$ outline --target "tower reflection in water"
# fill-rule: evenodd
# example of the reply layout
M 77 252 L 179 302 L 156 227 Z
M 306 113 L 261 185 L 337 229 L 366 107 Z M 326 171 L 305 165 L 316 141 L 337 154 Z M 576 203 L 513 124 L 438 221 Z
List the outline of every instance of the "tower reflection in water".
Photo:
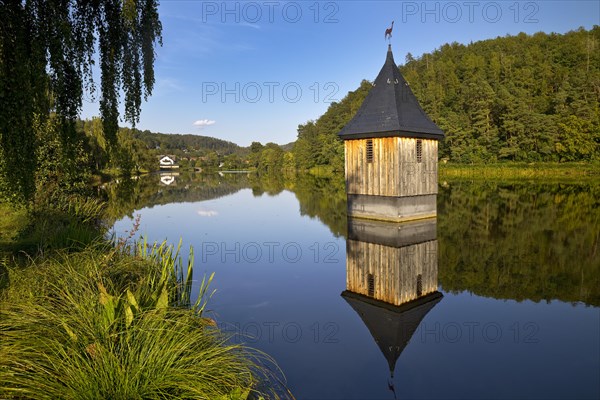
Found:
M 432 218 L 404 223 L 392 223 L 348 218 L 348 238 L 346 244 L 346 289 L 341 295 L 361 318 L 388 362 L 390 374 L 389 388 L 394 392 L 393 379 L 396 362 L 416 331 L 420 323 L 427 314 L 442 298 L 442 294 L 437 291 L 438 285 L 437 273 L 438 267 L 436 229 L 436 219 Z

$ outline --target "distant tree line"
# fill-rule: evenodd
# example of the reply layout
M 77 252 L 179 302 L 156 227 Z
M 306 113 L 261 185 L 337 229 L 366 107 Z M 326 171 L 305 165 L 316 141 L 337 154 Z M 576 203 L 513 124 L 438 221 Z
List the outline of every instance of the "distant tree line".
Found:
M 91 120 L 77 121 L 77 133 L 83 137 L 82 145 L 87 155 L 87 169 L 93 172 L 100 172 L 104 170 L 117 170 L 121 174 L 127 174 L 152 171 L 158 169 L 158 158 L 162 155 L 175 156 L 178 165 L 184 169 L 200 168 L 204 170 L 255 170 L 262 173 L 277 173 L 296 170 L 293 153 L 283 150 L 291 145 L 281 146 L 271 142 L 264 145 L 259 142 L 254 142 L 248 147 L 241 147 L 234 143 L 211 137 L 188 134 L 165 134 L 120 127 L 118 131 L 116 144 L 111 149 L 105 139 L 100 118 L 92 118 Z
M 440 145 L 440 157 L 459 163 L 506 161 L 587 161 L 600 159 L 600 26 L 595 26 L 590 30 L 581 29 L 563 34 L 540 33 L 501 37 L 464 45 L 456 43 L 446 44 L 434 51 L 415 58 L 409 53 L 400 69 L 425 111 L 446 132 L 446 138 Z M 298 169 L 308 169 L 318 166 L 328 166 L 335 170 L 343 170 L 343 146 L 336 136 L 339 131 L 355 114 L 371 87 L 371 83 L 364 80 L 358 89 L 349 93 L 340 103 L 332 103 L 326 113 L 315 121 L 310 121 L 298 127 L 298 138 L 293 150 L 295 164 Z
M 211 137 L 191 134 L 172 134 L 154 133 L 147 130 L 134 132 L 134 137 L 145 143 L 148 148 L 153 149 L 159 149 L 163 151 L 215 151 L 221 154 L 226 155 L 238 152 L 243 148 L 234 143 Z
M 270 173 L 295 170 L 295 166 L 293 160 L 293 154 L 290 152 L 286 152 L 278 145 L 272 142 L 268 143 L 263 146 L 260 142 L 252 142 L 250 149 L 250 153 L 248 157 L 248 163 L 251 168 L 255 169 L 259 172 L 266 173 Z

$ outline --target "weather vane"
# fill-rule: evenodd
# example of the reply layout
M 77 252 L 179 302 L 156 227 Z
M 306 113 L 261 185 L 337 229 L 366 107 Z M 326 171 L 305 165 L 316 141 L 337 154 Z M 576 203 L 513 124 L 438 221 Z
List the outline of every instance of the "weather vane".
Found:
M 392 21 L 391 26 L 385 30 L 385 39 L 386 39 L 390 40 L 392 36 L 392 32 L 394 23 L 394 21 Z

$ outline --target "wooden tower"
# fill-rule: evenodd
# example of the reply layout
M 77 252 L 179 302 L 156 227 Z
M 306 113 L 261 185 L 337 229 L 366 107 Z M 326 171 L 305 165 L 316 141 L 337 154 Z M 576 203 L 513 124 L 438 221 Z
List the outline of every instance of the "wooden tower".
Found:
M 361 219 L 349 219 L 347 246 L 346 289 L 341 295 L 357 313 L 365 324 L 387 361 L 392 378 L 397 360 L 426 315 L 442 299 L 442 294 L 437 291 L 438 284 L 437 273 L 438 267 L 436 229 L 436 218 L 431 218 L 401 224 Z
M 391 305 L 398 306 L 436 292 L 438 287 L 437 264 L 436 220 L 431 219 L 400 224 L 386 223 L 356 219 L 349 219 L 349 231 L 346 243 L 347 263 L 346 267 L 347 275 L 346 289 L 351 292 L 365 296 Z
M 391 46 L 389 44 L 386 60 L 365 100 L 354 117 L 338 134 L 345 143 L 345 173 L 348 204 L 348 216 L 353 217 L 399 222 L 436 216 L 436 200 L 438 180 L 438 141 L 444 138 L 444 134 L 439 127 L 429 119 L 418 102 L 394 61 Z

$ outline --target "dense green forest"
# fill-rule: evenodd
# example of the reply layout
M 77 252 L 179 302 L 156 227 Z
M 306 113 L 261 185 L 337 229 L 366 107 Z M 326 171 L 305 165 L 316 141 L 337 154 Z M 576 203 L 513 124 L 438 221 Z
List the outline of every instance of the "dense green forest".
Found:
M 466 45 L 455 43 L 445 44 L 434 51 L 415 58 L 409 53 L 400 69 L 424 109 L 446 134 L 446 139 L 440 145 L 440 156 L 453 162 L 468 163 L 503 161 L 586 161 L 600 159 L 600 27 L 596 26 L 590 30 L 581 29 L 563 34 L 548 33 L 524 34 L 496 38 Z M 298 129 L 298 139 L 293 151 L 296 166 L 302 170 L 324 165 L 339 171 L 343 168 L 343 145 L 335 136 L 357 111 L 371 86 L 365 79 L 359 87 L 338 103 L 332 103 L 327 112 L 316 120 L 300 125 Z

